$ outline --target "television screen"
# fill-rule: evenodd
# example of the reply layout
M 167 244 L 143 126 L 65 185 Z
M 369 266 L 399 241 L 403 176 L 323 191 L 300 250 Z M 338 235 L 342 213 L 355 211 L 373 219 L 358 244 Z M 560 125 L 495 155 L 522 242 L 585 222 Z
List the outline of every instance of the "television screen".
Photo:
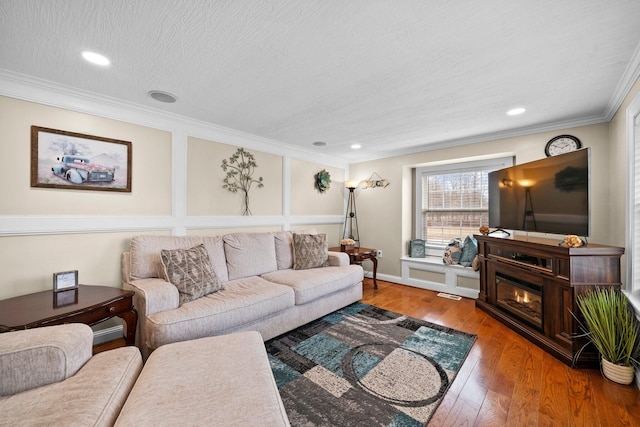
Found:
M 589 186 L 590 148 L 580 150 L 510 167 L 492 172 L 488 174 L 489 190 L 489 226 L 495 228 L 559 234 L 573 234 L 581 236 L 589 236 Z

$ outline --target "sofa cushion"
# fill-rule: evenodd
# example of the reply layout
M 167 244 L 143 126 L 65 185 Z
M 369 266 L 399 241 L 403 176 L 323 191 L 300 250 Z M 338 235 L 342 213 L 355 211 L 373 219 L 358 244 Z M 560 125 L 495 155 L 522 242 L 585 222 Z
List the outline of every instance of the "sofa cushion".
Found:
M 326 234 L 303 234 L 293 233 L 293 268 L 296 270 L 301 270 L 329 266 L 328 255 L 328 246 Z
M 155 277 L 158 278 L 163 278 L 163 268 L 160 257 L 160 251 L 163 249 L 185 249 L 203 243 L 209 255 L 212 266 L 219 279 L 223 282 L 228 281 L 228 275 L 222 237 L 218 236 L 209 236 L 205 237 L 197 236 L 164 236 L 138 235 L 131 238 L 130 265 L 130 272 L 132 280 Z
M 254 331 L 244 332 L 165 345 L 151 354 L 118 419 L 116 426 L 155 426 L 172 425 L 213 426 L 290 426 L 280 397 L 260 334 Z
M 121 410 L 142 368 L 142 359 L 137 347 L 129 346 L 106 351 L 95 355 L 74 375 L 62 381 L 0 398 L 0 426 L 112 426 Z
M 274 233 L 233 233 L 223 236 L 226 260 L 229 280 L 258 275 L 268 272 L 277 270 L 277 266 Z
M 274 232 L 275 247 L 277 266 L 278 269 L 289 269 L 293 267 L 293 233 L 289 231 Z
M 150 315 L 147 320 L 147 342 L 152 350 L 167 343 L 227 333 L 240 328 L 244 325 L 271 316 L 295 305 L 294 294 L 291 288 L 270 282 L 256 276 L 225 282 L 223 290 L 184 304 L 177 309 L 164 311 Z
M 362 282 L 364 276 L 362 267 L 357 265 L 349 265 L 341 267 L 325 267 L 306 270 L 281 270 L 264 274 L 261 277 L 268 281 L 285 285 L 292 288 L 295 294 L 295 301 L 296 305 L 300 305 L 308 303 L 327 295 L 347 288 L 356 283 Z
M 178 288 L 180 304 L 194 300 L 208 294 L 221 290 L 223 287 L 219 279 L 212 268 L 208 254 L 203 244 L 191 248 L 170 250 L 165 249 L 161 250 L 161 259 L 164 269 L 164 278 Z
M 274 232 L 277 267 L 279 269 L 288 269 L 293 268 L 293 232 L 289 231 Z M 317 234 L 316 228 L 306 228 L 295 231 L 300 234 Z

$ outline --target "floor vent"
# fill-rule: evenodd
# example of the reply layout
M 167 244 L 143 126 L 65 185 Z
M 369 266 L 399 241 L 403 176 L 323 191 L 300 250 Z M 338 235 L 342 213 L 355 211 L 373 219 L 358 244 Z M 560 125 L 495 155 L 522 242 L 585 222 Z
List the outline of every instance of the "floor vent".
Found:
M 437 296 L 440 297 L 458 301 L 461 300 L 462 297 L 445 293 L 438 293 Z

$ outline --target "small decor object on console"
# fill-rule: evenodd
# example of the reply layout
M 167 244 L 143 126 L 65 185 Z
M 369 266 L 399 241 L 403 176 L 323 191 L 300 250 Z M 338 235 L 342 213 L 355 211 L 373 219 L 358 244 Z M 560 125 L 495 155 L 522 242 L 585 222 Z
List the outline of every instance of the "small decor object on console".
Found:
M 344 239 L 343 238 L 340 242 L 341 247 L 341 251 L 349 250 L 353 250 L 355 247 L 355 240 L 348 238 Z
M 586 242 L 579 238 L 578 236 L 574 235 L 567 235 L 561 244 L 562 244 L 568 247 L 579 247 L 585 244 Z
M 54 292 L 59 292 L 78 288 L 78 270 L 69 271 L 56 273 L 53 274 L 53 288 Z
M 251 215 L 249 208 L 249 198 L 248 194 L 251 187 L 254 183 L 260 188 L 264 187 L 263 178 L 259 177 L 257 180 L 252 178 L 254 172 L 257 165 L 254 156 L 243 148 L 238 148 L 236 152 L 228 159 L 223 159 L 221 169 L 226 172 L 226 176 L 223 181 L 224 183 L 223 187 L 234 193 L 240 190 L 244 193 L 244 207 L 243 216 Z
M 319 172 L 314 176 L 315 180 L 315 186 L 319 193 L 323 193 L 330 188 L 331 179 L 330 178 L 330 173 L 324 169 Z
M 479 228 L 479 232 L 483 235 L 488 235 L 490 232 L 490 228 L 488 226 L 484 225 Z

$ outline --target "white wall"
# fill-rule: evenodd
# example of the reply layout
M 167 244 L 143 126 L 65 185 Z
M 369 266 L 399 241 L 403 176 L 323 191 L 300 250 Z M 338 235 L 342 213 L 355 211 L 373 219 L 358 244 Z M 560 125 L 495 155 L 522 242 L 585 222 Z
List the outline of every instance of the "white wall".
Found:
M 3 273 L 0 283 L 0 299 L 51 289 L 53 272 L 78 270 L 80 283 L 121 287 L 121 252 L 128 250 L 130 238 L 137 234 L 201 234 L 218 235 L 233 231 L 251 231 L 282 230 L 312 227 L 328 234 L 330 245 L 338 244 L 343 218 L 345 162 L 330 158 L 291 150 L 257 137 L 150 111 L 142 111 L 96 98 L 91 99 L 28 86 L 19 86 L 16 96 L 0 96 L 0 127 L 3 131 L 0 154 L 3 159 L 3 177 L 0 181 L 0 257 Z M 30 129 L 33 125 L 128 141 L 132 142 L 132 193 L 39 188 L 30 187 Z M 251 217 L 242 216 L 242 195 L 222 188 L 225 175 L 220 166 L 223 159 L 230 157 L 238 147 L 243 147 L 255 155 L 258 165 L 254 177 L 264 176 L 264 188 L 253 188 L 250 193 Z M 334 183 L 325 194 L 318 193 L 313 186 L 315 173 L 325 168 L 331 172 Z
M 518 164 L 545 158 L 544 148 L 548 140 L 560 134 L 569 134 L 579 137 L 584 147 L 591 147 L 592 157 L 591 225 L 592 229 L 590 241 L 595 243 L 612 244 L 610 229 L 612 222 L 610 216 L 617 213 L 611 212 L 608 205 L 610 183 L 609 172 L 608 123 L 599 124 L 516 137 L 442 149 L 349 165 L 351 179 L 366 179 L 374 172 L 391 182 L 387 188 L 357 189 L 357 204 L 362 245 L 383 250 L 383 256 L 380 260 L 378 270 L 382 275 L 401 276 L 400 257 L 407 253 L 408 241 L 413 238 L 412 231 L 412 185 L 412 168 L 434 162 L 469 159 L 491 155 L 513 154 Z M 624 212 L 619 212 L 618 221 L 624 223 Z

